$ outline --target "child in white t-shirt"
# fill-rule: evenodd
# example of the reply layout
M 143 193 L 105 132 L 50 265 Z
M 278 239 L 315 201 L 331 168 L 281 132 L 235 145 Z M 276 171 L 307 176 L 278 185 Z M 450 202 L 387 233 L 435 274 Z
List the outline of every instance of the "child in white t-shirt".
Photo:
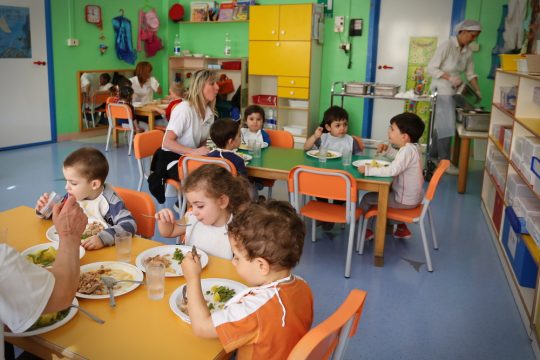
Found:
M 187 245 L 194 245 L 210 255 L 232 260 L 232 251 L 227 233 L 227 224 L 232 220 L 233 216 L 250 203 L 249 184 L 243 176 L 234 176 L 224 168 L 213 164 L 208 164 L 202 166 L 191 173 L 181 187 L 192 208 L 182 220 L 176 220 L 173 212 L 167 208 L 158 212 L 157 217 L 160 235 L 164 237 L 176 237 L 184 235 L 183 242 Z
M 424 131 L 425 123 L 414 113 L 406 112 L 395 116 L 390 121 L 390 126 L 388 130 L 388 137 L 390 144 L 398 148 L 398 150 L 387 144 L 379 144 L 377 148 L 378 152 L 393 159 L 390 165 L 385 167 L 359 166 L 358 171 L 368 176 L 393 177 L 392 188 L 388 201 L 388 208 L 411 209 L 417 207 L 423 199 L 423 188 L 424 180 L 421 153 L 418 142 Z M 378 204 L 378 193 L 367 193 L 361 201 L 362 210 L 367 211 L 370 206 Z M 406 224 L 400 223 L 393 234 L 394 238 L 409 239 L 412 235 Z M 375 236 L 369 228 L 366 232 L 366 240 L 371 240 Z

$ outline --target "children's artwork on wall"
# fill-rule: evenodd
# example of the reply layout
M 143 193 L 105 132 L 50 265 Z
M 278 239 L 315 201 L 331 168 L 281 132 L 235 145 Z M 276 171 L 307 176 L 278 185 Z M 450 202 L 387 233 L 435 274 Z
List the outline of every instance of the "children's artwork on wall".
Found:
M 413 90 L 416 95 L 427 95 L 429 92 L 431 78 L 427 75 L 426 68 L 434 53 L 437 47 L 437 37 L 411 37 L 409 45 L 409 49 L 406 90 Z M 416 113 L 425 123 L 429 127 L 430 111 L 430 102 L 421 102 L 407 101 L 405 105 L 405 111 Z M 426 143 L 427 139 L 427 132 L 426 131 L 420 140 L 420 143 Z
M 0 6 L 0 58 L 32 58 L 31 47 L 30 18 L 29 8 L 8 6 Z

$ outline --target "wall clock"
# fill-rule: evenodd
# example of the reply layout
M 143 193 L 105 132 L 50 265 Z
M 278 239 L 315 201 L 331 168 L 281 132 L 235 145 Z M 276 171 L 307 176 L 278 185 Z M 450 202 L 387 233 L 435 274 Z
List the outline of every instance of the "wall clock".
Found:
M 87 5 L 85 8 L 85 17 L 87 22 L 93 24 L 97 25 L 100 29 L 102 25 L 102 16 L 101 7 L 97 5 Z

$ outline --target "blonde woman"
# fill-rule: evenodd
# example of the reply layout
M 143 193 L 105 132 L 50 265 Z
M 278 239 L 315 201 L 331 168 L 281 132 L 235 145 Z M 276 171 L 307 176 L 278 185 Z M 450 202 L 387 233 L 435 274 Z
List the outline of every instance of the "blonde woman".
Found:
M 216 97 L 218 93 L 217 76 L 215 72 L 206 69 L 196 71 L 193 75 L 187 95 L 185 99 L 173 109 L 165 134 L 162 145 L 162 150 L 181 155 L 186 154 L 203 155 L 207 155 L 210 150 L 206 145 L 210 127 L 214 121 Z M 166 167 L 171 170 L 174 174 L 169 173 L 169 177 L 174 178 L 178 178 L 176 167 L 170 164 Z

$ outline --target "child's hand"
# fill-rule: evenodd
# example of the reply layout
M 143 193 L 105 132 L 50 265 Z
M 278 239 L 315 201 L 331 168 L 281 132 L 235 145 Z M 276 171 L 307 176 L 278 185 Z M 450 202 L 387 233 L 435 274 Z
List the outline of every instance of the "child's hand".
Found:
M 365 174 L 365 166 L 363 165 L 359 166 L 358 165 L 358 169 L 359 173 L 364 174 Z
M 47 193 L 43 193 L 38 200 L 36 204 L 35 209 L 37 212 L 41 212 L 41 209 L 45 206 L 49 199 L 49 194 Z
M 176 220 L 173 211 L 168 208 L 165 208 L 161 210 L 155 215 L 156 219 L 160 222 L 169 223 L 175 223 Z
M 202 269 L 199 256 L 193 256 L 193 252 L 189 252 L 185 255 L 181 265 L 182 271 L 185 278 L 187 282 L 196 279 L 200 278 L 200 276 Z
M 318 127 L 315 131 L 313 136 L 317 139 L 318 139 L 322 136 L 323 132 L 323 128 L 322 127 Z
M 384 143 L 380 144 L 378 144 L 377 147 L 377 153 L 379 153 L 379 154 L 387 151 L 388 147 L 388 144 Z
M 96 250 L 100 249 L 104 247 L 104 245 L 102 241 L 98 235 L 94 235 L 92 236 L 87 238 L 83 240 L 82 241 L 81 245 L 87 250 Z

